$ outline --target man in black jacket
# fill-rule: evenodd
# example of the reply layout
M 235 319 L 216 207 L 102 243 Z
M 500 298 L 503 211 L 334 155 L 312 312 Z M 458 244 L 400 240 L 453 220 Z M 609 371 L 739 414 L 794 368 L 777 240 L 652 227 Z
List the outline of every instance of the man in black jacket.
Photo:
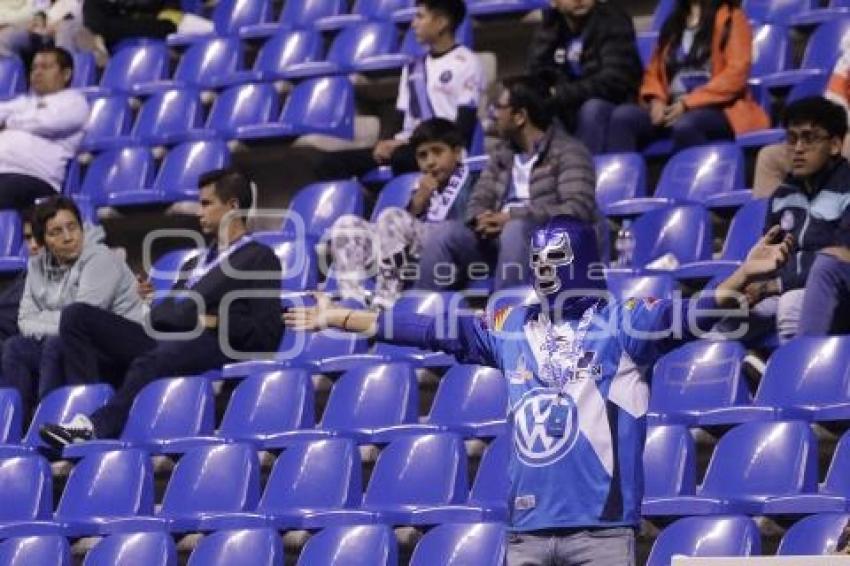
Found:
M 67 424 L 47 424 L 40 429 L 43 440 L 56 447 L 96 437 L 117 437 L 121 432 L 136 394 L 147 384 L 161 377 L 199 374 L 231 362 L 236 352 L 274 352 L 282 334 L 279 300 L 281 263 L 270 248 L 255 241 L 248 232 L 244 219 L 236 212 L 248 210 L 252 203 L 250 181 L 235 169 L 223 169 L 204 174 L 200 180 L 200 223 L 202 232 L 213 239 L 207 250 L 181 269 L 189 276 L 179 280 L 167 297 L 152 306 L 148 325 L 142 326 L 96 307 L 80 303 L 71 304 L 63 310 L 59 326 L 68 383 L 84 383 L 106 378 L 120 386 L 110 402 L 89 416 L 77 415 Z
M 529 53 L 529 67 L 532 74 L 537 74 L 552 84 L 552 110 L 562 121 L 567 129 L 586 144 L 593 154 L 603 151 L 608 120 L 615 105 L 633 101 L 636 97 L 642 75 L 642 68 L 631 18 L 621 9 L 609 3 L 595 0 L 552 0 L 554 9 L 545 11 L 542 25 L 533 38 Z

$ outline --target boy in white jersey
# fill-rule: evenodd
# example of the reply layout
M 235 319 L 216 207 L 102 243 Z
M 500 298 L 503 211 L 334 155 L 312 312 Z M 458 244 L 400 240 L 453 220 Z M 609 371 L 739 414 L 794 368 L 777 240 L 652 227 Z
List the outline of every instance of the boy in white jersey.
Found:
M 418 41 L 427 47 L 427 53 L 416 58 L 405 66 L 402 72 L 396 107 L 399 112 L 400 131 L 391 138 L 379 141 L 373 148 L 340 151 L 323 155 L 316 169 L 316 175 L 323 180 L 340 179 L 363 175 L 379 165 L 391 165 L 395 175 L 418 170 L 414 152 L 407 142 L 414 128 L 424 120 L 435 117 L 444 118 L 456 123 L 468 147 L 477 123 L 476 113 L 482 90 L 482 69 L 476 56 L 469 48 L 455 43 L 455 31 L 466 16 L 466 8 L 463 0 L 416 0 L 416 12 L 412 25 Z

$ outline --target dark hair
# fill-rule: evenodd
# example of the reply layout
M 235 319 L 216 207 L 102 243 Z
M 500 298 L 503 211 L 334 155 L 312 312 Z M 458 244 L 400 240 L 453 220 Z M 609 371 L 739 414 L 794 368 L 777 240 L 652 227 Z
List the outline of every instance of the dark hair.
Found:
M 467 12 L 464 0 L 416 0 L 415 5 L 424 7 L 432 12 L 436 12 L 446 17 L 449 21 L 450 29 L 454 33 L 463 21 Z
M 63 70 L 70 70 L 73 74 L 74 66 L 74 61 L 72 56 L 69 51 L 61 47 L 53 46 L 48 46 L 40 48 L 34 55 L 43 54 L 53 54 L 55 57 L 59 66 Z
M 71 198 L 61 195 L 56 195 L 37 201 L 32 214 L 31 219 L 33 235 L 38 243 L 44 247 L 45 241 L 46 228 L 48 221 L 52 219 L 62 210 L 70 211 L 75 217 L 81 228 L 83 224 L 81 214 L 77 206 Z
M 550 126 L 553 118 L 551 108 L 548 103 L 550 92 L 548 83 L 538 77 L 527 75 L 504 79 L 503 88 L 509 92 L 509 104 L 514 111 L 525 110 L 531 123 L 539 129 L 544 130 Z
M 740 0 L 701 0 L 701 14 L 699 26 L 695 34 L 692 48 L 684 60 L 678 62 L 679 66 L 702 67 L 709 59 L 711 55 L 711 48 L 717 12 L 724 4 L 731 9 L 736 8 L 740 4 Z M 690 8 L 690 0 L 677 0 L 672 11 L 662 24 L 656 48 L 661 49 L 665 46 L 671 46 L 675 49 L 669 49 L 667 54 L 668 76 L 672 77 L 675 73 L 677 50 L 682 38 Z M 724 39 L 720 42 L 724 49 L 728 39 L 728 35 L 731 30 L 731 16 L 725 24 Z
M 847 112 L 843 107 L 820 96 L 814 96 L 797 100 L 786 107 L 783 120 L 783 127 L 787 128 L 790 126 L 808 123 L 823 129 L 832 137 L 836 137 L 843 140 L 847 133 L 848 128 L 847 121 Z
M 444 118 L 431 118 L 420 123 L 413 131 L 409 140 L 410 147 L 412 147 L 415 152 L 420 145 L 433 142 L 439 142 L 444 143 L 452 148 L 460 147 L 465 149 L 466 143 L 461 133 L 455 123 Z
M 209 171 L 201 175 L 198 182 L 198 187 L 201 188 L 211 184 L 216 195 L 222 202 L 227 202 L 232 199 L 236 199 L 240 209 L 248 209 L 252 206 L 253 198 L 251 187 L 251 182 L 242 171 L 234 167 L 228 167 Z

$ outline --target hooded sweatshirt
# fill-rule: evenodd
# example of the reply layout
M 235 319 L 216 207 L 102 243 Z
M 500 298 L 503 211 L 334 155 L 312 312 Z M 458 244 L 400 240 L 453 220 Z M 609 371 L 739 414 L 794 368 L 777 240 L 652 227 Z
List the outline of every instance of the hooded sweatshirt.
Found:
M 136 279 L 126 263 L 103 244 L 104 234 L 102 227 L 86 226 L 82 253 L 75 263 L 67 266 L 60 266 L 52 255 L 45 250 L 29 259 L 25 286 L 18 316 L 18 324 L 22 335 L 39 338 L 58 334 L 61 309 L 77 301 L 99 307 L 138 323 L 143 321 L 143 303 L 137 291 Z

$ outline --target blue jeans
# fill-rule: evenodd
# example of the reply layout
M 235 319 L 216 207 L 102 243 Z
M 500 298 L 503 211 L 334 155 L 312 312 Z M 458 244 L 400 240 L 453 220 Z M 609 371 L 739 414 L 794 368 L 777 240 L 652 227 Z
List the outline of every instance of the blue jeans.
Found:
M 819 253 L 816 258 L 808 275 L 798 330 L 799 335 L 820 336 L 835 333 L 850 333 L 850 263 L 838 259 L 830 255 Z
M 530 220 L 515 219 L 508 221 L 497 239 L 482 239 L 463 222 L 452 220 L 430 225 L 423 238 L 422 253 L 420 260 L 420 277 L 415 289 L 435 291 L 463 288 L 470 278 L 470 266 L 476 263 L 495 264 L 494 291 L 526 284 L 529 278 L 529 247 L 530 235 L 536 224 Z
M 509 533 L 508 540 L 507 566 L 635 566 L 635 532 L 629 528 L 611 528 L 583 531 L 563 536 L 545 535 L 530 533 Z
M 15 388 L 20 394 L 24 418 L 28 417 L 36 402 L 52 390 L 64 384 L 64 373 L 62 367 L 62 352 L 60 339 L 55 336 L 39 339 L 32 337 L 18 335 L 8 338 L 3 344 L 2 375 L 0 386 Z
M 609 122 L 616 105 L 606 100 L 593 98 L 582 103 L 578 112 L 574 136 L 583 142 L 590 152 L 595 155 L 603 153 L 606 148 Z
M 648 110 L 635 104 L 619 105 L 611 114 L 607 139 L 607 152 L 638 152 L 651 143 L 663 139 L 673 139 L 674 151 L 688 147 L 705 144 L 717 140 L 734 140 L 734 134 L 723 111 L 717 108 L 707 107 L 687 110 L 671 127 L 653 126 Z

